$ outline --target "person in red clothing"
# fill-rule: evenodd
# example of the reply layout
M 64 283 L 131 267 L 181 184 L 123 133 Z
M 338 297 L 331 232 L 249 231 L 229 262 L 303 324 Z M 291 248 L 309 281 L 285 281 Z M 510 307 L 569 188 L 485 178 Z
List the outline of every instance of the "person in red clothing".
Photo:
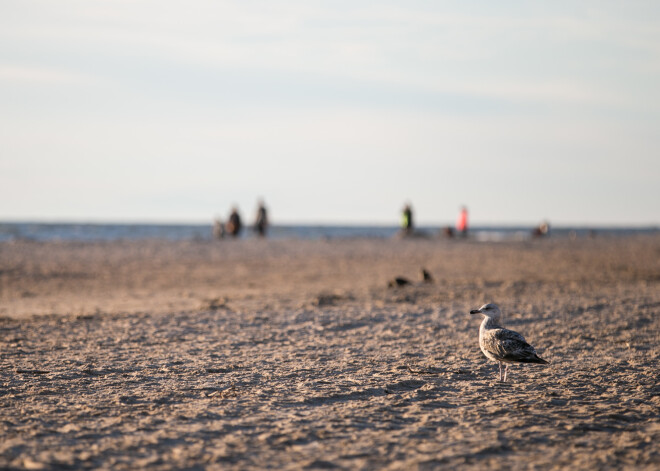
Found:
M 467 237 L 468 227 L 468 213 L 467 209 L 464 205 L 461 209 L 457 222 L 457 232 L 464 237 Z

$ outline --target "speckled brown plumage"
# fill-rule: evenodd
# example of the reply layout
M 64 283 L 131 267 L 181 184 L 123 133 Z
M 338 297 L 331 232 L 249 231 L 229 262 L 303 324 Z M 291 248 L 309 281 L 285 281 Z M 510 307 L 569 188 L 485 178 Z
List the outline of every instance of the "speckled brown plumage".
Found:
M 500 325 L 501 319 L 501 312 L 496 304 L 486 304 L 479 309 L 470 311 L 472 315 L 479 313 L 484 315 L 484 319 L 480 327 L 479 336 L 479 344 L 482 351 L 486 357 L 499 363 L 500 369 L 500 380 L 505 382 L 508 369 L 508 364 L 502 375 L 502 363 L 511 363 L 515 362 L 524 363 L 533 363 L 546 364 L 548 362 L 538 356 L 533 346 L 526 342 L 525 338 L 517 332 L 505 328 Z

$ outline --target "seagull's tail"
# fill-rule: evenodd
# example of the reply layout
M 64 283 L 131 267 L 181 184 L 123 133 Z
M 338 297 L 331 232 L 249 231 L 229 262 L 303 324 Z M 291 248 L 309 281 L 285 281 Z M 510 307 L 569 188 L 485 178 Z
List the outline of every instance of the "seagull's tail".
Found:
M 519 362 L 526 363 L 527 363 L 548 364 L 549 362 L 544 359 L 540 358 L 538 355 L 534 354 L 533 356 L 529 356 L 518 360 Z
M 544 359 L 541 358 L 537 355 L 535 355 L 535 357 L 531 362 L 535 363 L 544 364 L 548 364 L 549 362 Z

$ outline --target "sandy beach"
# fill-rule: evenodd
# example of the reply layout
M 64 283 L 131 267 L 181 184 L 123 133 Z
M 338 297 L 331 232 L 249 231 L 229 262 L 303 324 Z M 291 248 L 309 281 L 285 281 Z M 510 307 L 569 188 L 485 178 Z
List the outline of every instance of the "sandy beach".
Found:
M 457 240 L 304 240 L 53 242 L 12 241 L 0 244 L 0 468 L 7 469 L 542 469 L 660 469 L 660 236 L 558 239 L 481 243 Z M 507 327 L 522 333 L 549 365 L 512 365 L 507 383 L 498 382 L 497 365 L 484 357 L 477 342 L 481 317 L 468 314 L 488 301 L 501 306 Z M 388 287 L 388 282 L 398 276 L 411 280 L 410 286 Z M 423 266 L 435 277 L 431 284 L 420 281 Z

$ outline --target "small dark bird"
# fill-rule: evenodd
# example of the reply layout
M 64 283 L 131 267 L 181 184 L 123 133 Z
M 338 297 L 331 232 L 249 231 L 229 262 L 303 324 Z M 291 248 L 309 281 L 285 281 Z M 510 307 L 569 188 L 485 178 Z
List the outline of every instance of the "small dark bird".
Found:
M 412 284 L 411 283 L 408 279 L 401 277 L 397 277 L 388 282 L 388 287 L 399 287 L 404 286 Z
M 479 332 L 479 344 L 482 351 L 486 357 L 499 363 L 500 381 L 506 382 L 508 368 L 508 364 L 506 366 L 503 374 L 502 369 L 503 363 L 511 363 L 515 362 L 526 363 L 533 363 L 546 364 L 548 362 L 538 356 L 533 346 L 527 343 L 522 335 L 514 331 L 505 328 L 500 325 L 501 317 L 501 313 L 499 307 L 494 304 L 485 304 L 479 309 L 470 311 L 470 314 L 482 314 L 484 318 L 481 324 Z
M 422 268 L 421 272 L 422 280 L 423 282 L 428 283 L 432 283 L 435 281 L 434 280 L 431 274 L 424 268 Z

